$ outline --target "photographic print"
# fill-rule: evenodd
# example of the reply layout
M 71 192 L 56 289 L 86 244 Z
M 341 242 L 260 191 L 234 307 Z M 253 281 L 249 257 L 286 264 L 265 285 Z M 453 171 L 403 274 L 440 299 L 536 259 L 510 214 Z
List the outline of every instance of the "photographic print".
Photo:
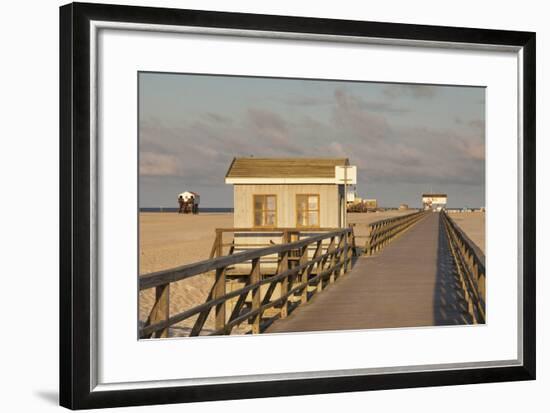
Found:
M 190 74 L 142 72 L 138 73 L 139 158 L 139 338 L 153 338 L 469 325 L 485 324 L 485 88 L 479 87 Z
M 60 405 L 75 409 L 303 395 L 536 379 L 536 33 L 528 32 L 208 11 L 75 3 L 60 8 L 60 355 Z

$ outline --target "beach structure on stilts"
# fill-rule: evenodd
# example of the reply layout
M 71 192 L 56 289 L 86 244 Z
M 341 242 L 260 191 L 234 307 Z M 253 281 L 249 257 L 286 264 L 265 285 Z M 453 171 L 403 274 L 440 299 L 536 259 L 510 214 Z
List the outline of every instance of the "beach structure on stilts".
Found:
M 265 228 L 340 228 L 345 226 L 345 186 L 356 184 L 356 166 L 350 166 L 348 158 L 234 158 L 225 177 L 225 183 L 234 186 L 234 227 Z
M 247 249 L 293 241 L 313 234 L 347 227 L 346 218 L 346 186 L 356 184 L 356 166 L 350 166 L 348 158 L 248 158 L 234 158 L 225 177 L 226 184 L 233 185 L 234 197 L 234 229 L 233 252 Z
M 178 213 L 189 214 L 187 213 L 197 214 L 199 213 L 200 195 L 197 193 L 189 191 L 184 192 L 179 194 L 178 199 L 179 208 Z
M 356 166 L 350 166 L 348 158 L 265 158 L 248 157 L 233 159 L 225 178 L 225 184 L 233 185 L 234 199 L 234 228 L 217 228 L 216 239 L 213 246 L 211 257 L 230 255 L 240 252 L 295 242 L 324 233 L 332 232 L 347 228 L 346 215 L 346 194 L 348 185 L 356 185 Z M 247 283 L 252 267 L 252 262 L 236 264 L 226 271 L 226 276 L 230 281 L 227 286 L 228 291 L 240 288 Z M 281 264 L 279 254 L 276 253 L 262 257 L 261 270 L 262 276 L 269 276 L 277 273 Z M 327 253 L 331 247 L 330 237 L 319 244 L 319 252 L 313 244 L 305 251 L 303 260 L 312 259 L 317 255 Z M 267 295 L 280 296 L 280 285 Z M 344 240 L 337 237 L 331 241 L 333 246 Z M 268 293 L 262 289 L 262 296 Z M 270 288 L 267 284 L 264 289 Z

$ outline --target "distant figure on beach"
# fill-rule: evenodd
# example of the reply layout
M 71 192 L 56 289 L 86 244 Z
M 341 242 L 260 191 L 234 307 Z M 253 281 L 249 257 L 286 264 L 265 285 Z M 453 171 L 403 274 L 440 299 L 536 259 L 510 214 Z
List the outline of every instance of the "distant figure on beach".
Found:
M 179 208 L 178 212 L 179 214 L 183 213 L 187 213 L 185 212 L 186 204 L 184 200 L 183 200 L 182 196 L 179 196 L 178 198 Z
M 199 194 L 192 192 L 187 191 L 178 195 L 178 200 L 179 208 L 178 213 L 189 214 L 187 213 L 198 214 L 199 212 L 199 208 L 200 198 Z

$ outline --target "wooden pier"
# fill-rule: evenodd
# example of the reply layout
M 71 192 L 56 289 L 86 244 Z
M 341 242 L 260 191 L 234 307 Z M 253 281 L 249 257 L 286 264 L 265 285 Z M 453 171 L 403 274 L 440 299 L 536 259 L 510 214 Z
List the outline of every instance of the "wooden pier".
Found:
M 417 212 L 408 215 L 379 221 L 370 225 L 367 239 L 354 238 L 353 228 L 331 229 L 316 234 L 308 233 L 303 239 L 295 229 L 271 229 L 275 235 L 280 232 L 283 243 L 237 252 L 231 243 L 226 243 L 231 255 L 223 255 L 223 230 L 218 230 L 211 260 L 140 277 L 140 290 L 155 288 L 157 300 L 146 323 L 140 329 L 140 337 L 167 337 L 171 326 L 195 316 L 190 335 L 204 335 L 203 327 L 210 312 L 214 311 L 215 329 L 207 334 L 230 334 L 237 325 L 249 325 L 251 334 L 426 326 L 485 323 L 485 264 L 483 254 L 444 212 Z M 168 313 L 170 283 L 214 271 L 215 280 L 206 303 L 173 315 Z M 233 267 L 249 263 L 239 288 L 227 289 L 227 277 Z M 262 272 L 262 265 L 272 269 Z
M 360 257 L 349 275 L 284 320 L 279 320 L 266 330 L 270 333 L 306 331 L 337 330 L 349 330 L 373 328 L 410 327 L 472 323 L 459 283 L 443 226 L 439 213 L 429 213 L 424 219 L 389 245 L 378 255 Z

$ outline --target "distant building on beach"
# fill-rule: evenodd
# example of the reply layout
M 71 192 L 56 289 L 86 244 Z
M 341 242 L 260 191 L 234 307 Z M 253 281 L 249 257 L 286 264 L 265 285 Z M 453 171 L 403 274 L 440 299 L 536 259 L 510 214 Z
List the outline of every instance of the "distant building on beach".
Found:
M 348 212 L 353 212 L 355 213 L 360 212 L 364 213 L 365 212 L 373 212 L 378 210 L 378 204 L 376 199 L 368 199 L 356 198 L 354 203 L 348 202 L 348 209 L 347 207 Z
M 368 210 L 375 210 L 378 208 L 378 204 L 377 199 L 365 199 L 364 202 L 365 205 Z
M 429 210 L 440 211 L 446 208 L 447 202 L 447 194 L 437 193 L 429 194 L 422 194 L 422 205 L 424 210 Z
M 341 227 L 346 224 L 346 198 L 345 193 L 347 185 L 356 185 L 356 166 L 350 166 L 348 158 L 234 158 L 225 177 L 225 183 L 234 185 L 234 228 L 332 228 Z
M 355 204 L 360 203 L 362 202 L 362 198 L 357 195 L 357 193 L 356 188 L 349 188 L 347 192 L 347 206 Z

